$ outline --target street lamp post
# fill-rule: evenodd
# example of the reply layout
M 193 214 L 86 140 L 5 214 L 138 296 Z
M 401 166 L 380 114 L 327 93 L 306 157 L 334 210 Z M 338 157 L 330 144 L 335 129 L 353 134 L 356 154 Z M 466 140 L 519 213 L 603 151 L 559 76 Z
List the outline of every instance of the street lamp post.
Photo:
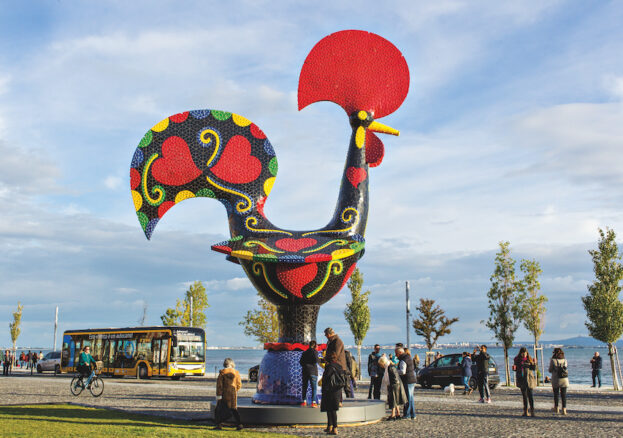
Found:
M 406 287 L 406 330 L 407 348 L 410 348 L 410 309 L 409 288 L 409 281 L 406 281 L 405 285 Z

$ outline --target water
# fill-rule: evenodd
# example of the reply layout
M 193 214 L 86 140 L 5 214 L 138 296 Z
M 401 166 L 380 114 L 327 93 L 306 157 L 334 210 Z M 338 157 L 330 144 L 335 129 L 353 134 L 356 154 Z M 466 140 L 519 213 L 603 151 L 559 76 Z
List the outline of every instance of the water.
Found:
M 602 384 L 612 385 L 610 362 L 607 348 L 590 347 L 570 347 L 563 349 L 568 362 L 569 378 L 572 384 L 592 384 L 590 360 L 593 356 L 594 352 L 598 351 L 602 357 Z M 206 365 L 206 372 L 213 372 L 222 368 L 223 360 L 228 357 L 234 360 L 237 369 L 242 373 L 247 373 L 250 368 L 260 363 L 264 355 L 264 350 L 252 350 L 232 349 L 230 350 L 207 350 Z M 501 380 L 504 381 L 504 348 L 490 347 L 488 351 L 498 365 Z M 367 357 L 371 350 L 362 348 L 362 377 L 367 379 Z M 437 350 L 442 354 L 459 353 L 466 351 L 471 352 L 473 348 L 452 348 Z M 545 364 L 545 375 L 550 375 L 547 369 L 553 352 L 553 348 L 544 348 Z M 426 349 L 413 349 L 411 355 L 418 354 L 423 365 L 426 352 Z M 512 361 L 520 348 L 512 348 L 509 352 L 509 360 L 512 367 Z M 357 349 L 350 349 L 353 357 L 357 358 Z M 393 350 L 382 350 L 381 353 L 393 354 Z M 528 352 L 532 354 L 531 347 Z

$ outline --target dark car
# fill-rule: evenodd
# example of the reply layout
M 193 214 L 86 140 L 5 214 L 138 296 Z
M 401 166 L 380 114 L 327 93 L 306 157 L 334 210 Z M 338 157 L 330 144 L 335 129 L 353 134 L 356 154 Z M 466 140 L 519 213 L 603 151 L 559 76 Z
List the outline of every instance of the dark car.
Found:
M 250 368 L 248 372 L 248 377 L 250 382 L 257 382 L 258 378 L 260 364 L 255 366 Z
M 463 381 L 460 364 L 463 356 L 459 353 L 445 355 L 434 361 L 428 366 L 420 370 L 417 375 L 417 380 L 420 385 L 425 388 L 430 388 L 434 385 L 438 385 L 442 388 L 452 383 L 457 386 L 463 386 Z M 494 390 L 500 382 L 497 365 L 492 356 L 489 360 L 489 387 Z M 478 386 L 476 381 L 477 371 L 475 362 L 472 366 L 472 376 L 469 382 L 470 387 L 474 389 Z

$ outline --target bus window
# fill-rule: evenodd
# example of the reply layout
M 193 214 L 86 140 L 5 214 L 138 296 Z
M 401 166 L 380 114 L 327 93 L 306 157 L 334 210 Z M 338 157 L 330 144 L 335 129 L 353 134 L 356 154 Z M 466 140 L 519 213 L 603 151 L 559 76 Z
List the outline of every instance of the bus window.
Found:
M 151 339 L 147 337 L 143 338 L 139 339 L 137 346 L 137 360 L 151 360 Z
M 93 341 L 93 342 L 91 354 L 96 361 L 98 361 L 102 360 L 102 347 L 103 347 L 101 338 L 99 338 Z

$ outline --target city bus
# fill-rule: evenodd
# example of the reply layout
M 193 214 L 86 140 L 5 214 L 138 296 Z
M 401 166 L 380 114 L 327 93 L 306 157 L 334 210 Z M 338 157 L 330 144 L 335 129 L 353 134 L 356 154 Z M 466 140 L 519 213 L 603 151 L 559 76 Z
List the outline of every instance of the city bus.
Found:
M 75 372 L 82 348 L 89 346 L 93 357 L 102 368 L 102 373 L 111 376 L 135 376 L 140 379 L 156 376 L 166 376 L 176 380 L 187 375 L 196 375 L 203 376 L 205 372 L 205 333 L 203 329 L 194 327 L 158 326 L 154 327 L 142 327 L 70 330 L 64 332 L 61 359 L 61 371 L 66 372 Z

